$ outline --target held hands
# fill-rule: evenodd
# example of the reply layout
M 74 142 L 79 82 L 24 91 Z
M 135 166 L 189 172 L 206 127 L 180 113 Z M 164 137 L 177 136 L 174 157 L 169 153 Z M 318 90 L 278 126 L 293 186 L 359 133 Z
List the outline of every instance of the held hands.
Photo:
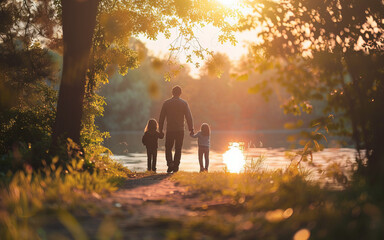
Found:
M 160 138 L 162 139 L 164 136 L 164 132 L 162 130 L 160 133 Z
M 191 130 L 190 132 L 190 136 L 193 136 L 194 134 L 194 130 Z

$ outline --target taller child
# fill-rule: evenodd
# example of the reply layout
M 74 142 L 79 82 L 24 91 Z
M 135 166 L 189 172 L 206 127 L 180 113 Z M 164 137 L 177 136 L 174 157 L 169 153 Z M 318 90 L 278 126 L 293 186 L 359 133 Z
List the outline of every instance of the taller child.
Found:
M 179 86 L 175 86 L 172 90 L 173 97 L 169 99 L 164 102 L 160 113 L 159 122 L 159 129 L 160 133 L 163 133 L 163 128 L 165 119 L 167 122 L 165 143 L 165 147 L 166 159 L 168 168 L 167 172 L 177 172 L 179 168 L 181 156 L 181 151 L 183 143 L 184 133 L 184 118 L 187 122 L 188 128 L 190 134 L 194 134 L 192 115 L 187 102 L 180 98 L 182 91 Z M 175 149 L 174 158 L 172 155 L 172 149 L 175 144 Z

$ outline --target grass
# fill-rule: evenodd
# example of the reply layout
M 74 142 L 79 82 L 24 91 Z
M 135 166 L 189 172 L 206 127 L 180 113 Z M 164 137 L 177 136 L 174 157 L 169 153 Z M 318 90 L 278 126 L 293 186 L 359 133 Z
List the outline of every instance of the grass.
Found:
M 171 180 L 180 185 L 187 187 L 192 195 L 200 199 L 200 206 L 193 202 L 193 215 L 180 217 L 164 216 L 160 218 L 152 218 L 153 226 L 158 226 L 160 233 L 157 238 L 174 239 L 293 239 L 297 240 L 314 239 L 384 239 L 384 195 L 382 189 L 373 188 L 356 178 L 342 190 L 335 190 L 323 187 L 317 182 L 308 180 L 311 173 L 294 164 L 284 170 L 267 171 L 261 168 L 262 159 L 256 159 L 247 166 L 244 173 L 236 174 L 225 172 L 194 173 L 188 172 L 179 172 L 171 176 Z M 7 176 L 0 193 L 0 239 L 88 239 L 89 230 L 79 221 L 86 215 L 86 221 L 97 220 L 91 236 L 97 236 L 101 239 L 123 239 L 122 229 L 118 229 L 116 222 L 121 221 L 119 217 L 104 211 L 110 211 L 94 204 L 95 199 L 101 199 L 117 189 L 119 183 L 129 175 L 133 173 L 100 152 L 86 155 L 86 159 L 74 160 L 65 167 L 57 167 L 56 160 L 38 171 L 34 171 L 28 166 L 23 170 Z M 93 165 L 93 171 L 85 171 L 85 165 Z M 147 176 L 154 173 L 148 172 L 140 175 Z
M 168 237 L 174 239 L 309 239 L 384 239 L 384 219 L 382 215 L 384 208 L 383 193 L 377 189 L 372 189 L 362 182 L 357 181 L 349 187 L 341 191 L 337 191 L 323 188 L 317 183 L 306 180 L 306 176 L 297 170 L 291 168 L 286 170 L 268 171 L 250 171 L 240 174 L 235 174 L 220 172 L 203 174 L 182 172 L 173 175 L 172 179 L 181 185 L 186 186 L 192 191 L 199 193 L 203 202 L 207 200 L 218 200 L 227 199 L 228 204 L 217 209 L 214 205 L 201 207 L 206 213 L 194 218 L 183 219 L 183 227 L 169 230 Z
M 24 171 L 18 171 L 13 174 L 9 173 L 2 181 L 3 187 L 0 194 L 0 233 L 1 239 L 46 239 L 47 235 L 44 226 L 49 224 L 53 221 L 64 227 L 71 236 L 78 239 L 87 239 L 84 231 L 77 222 L 74 213 L 85 212 L 87 216 L 96 210 L 92 200 L 102 198 L 117 189 L 118 184 L 122 182 L 131 172 L 120 164 L 113 161 L 106 155 L 100 155 L 95 151 L 93 155 L 88 155 L 87 159 L 73 160 L 64 167 L 57 164 L 58 159 L 54 158 L 51 164 L 47 165 L 37 171 L 33 171 L 31 167 L 26 166 Z M 100 236 L 108 235 L 108 231 L 102 223 L 101 228 Z M 94 165 L 93 171 L 87 171 L 85 165 L 91 163 Z

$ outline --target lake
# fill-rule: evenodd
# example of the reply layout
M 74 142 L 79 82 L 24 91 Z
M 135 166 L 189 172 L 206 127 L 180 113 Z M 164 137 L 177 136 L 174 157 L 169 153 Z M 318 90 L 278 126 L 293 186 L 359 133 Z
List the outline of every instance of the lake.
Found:
M 213 131 L 211 135 L 210 164 L 209 171 L 224 171 L 226 165 L 223 162 L 223 155 L 228 149 L 229 142 L 243 142 L 245 146 L 243 153 L 248 164 L 262 155 L 263 159 L 261 167 L 267 169 L 272 169 L 285 168 L 292 162 L 287 156 L 287 152 L 292 150 L 286 140 L 288 136 L 298 132 L 297 131 L 281 130 L 272 130 L 268 131 Z M 105 146 L 109 148 L 114 154 L 113 158 L 131 170 L 139 172 L 146 170 L 146 151 L 141 142 L 143 132 L 139 131 L 127 131 L 125 132 L 111 132 L 111 138 L 105 142 Z M 324 169 L 331 163 L 338 162 L 343 169 L 349 169 L 354 162 L 356 151 L 352 148 L 340 147 L 334 139 L 328 139 L 328 143 L 327 148 L 320 152 L 314 153 L 313 158 L 313 162 L 317 169 Z M 180 171 L 199 171 L 199 167 L 197 155 L 197 140 L 192 138 L 186 133 L 184 138 L 184 142 L 180 167 Z M 167 168 L 166 164 L 163 140 L 159 140 L 157 167 L 157 172 L 165 172 Z M 312 178 L 320 178 L 321 176 L 318 171 L 312 171 Z M 308 168 L 314 168 L 311 166 L 303 165 Z

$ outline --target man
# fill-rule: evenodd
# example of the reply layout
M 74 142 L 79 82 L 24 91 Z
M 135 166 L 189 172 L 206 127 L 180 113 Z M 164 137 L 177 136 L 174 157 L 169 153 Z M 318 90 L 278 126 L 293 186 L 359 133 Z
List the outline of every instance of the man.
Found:
M 164 102 L 162 107 L 159 119 L 159 129 L 160 133 L 163 133 L 163 125 L 166 118 L 167 123 L 165 144 L 166 158 L 168 168 L 167 173 L 179 171 L 179 167 L 181 156 L 181 151 L 183 143 L 184 133 L 184 118 L 186 119 L 188 127 L 190 134 L 194 134 L 193 128 L 193 124 L 192 115 L 187 102 L 180 98 L 182 92 L 180 86 L 175 86 L 172 90 L 173 97 L 169 99 Z M 172 158 L 172 149 L 175 144 L 175 151 L 174 158 Z

